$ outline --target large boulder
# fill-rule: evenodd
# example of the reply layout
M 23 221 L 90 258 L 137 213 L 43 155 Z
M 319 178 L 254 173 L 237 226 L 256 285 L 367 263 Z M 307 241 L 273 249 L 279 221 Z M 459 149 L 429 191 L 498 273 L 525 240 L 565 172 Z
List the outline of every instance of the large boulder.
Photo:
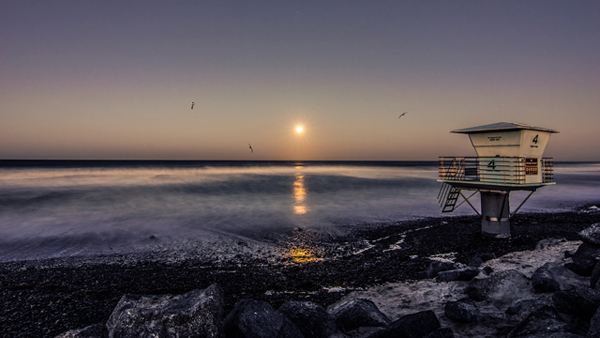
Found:
M 576 273 L 581 276 L 590 276 L 600 256 L 600 245 L 598 245 L 586 242 L 583 242 L 578 248 L 572 258 L 573 262 L 565 265 L 570 269 Z
M 195 290 L 182 295 L 124 295 L 119 302 L 106 323 L 111 338 L 146 337 L 156 336 L 165 337 L 222 337 L 221 321 L 223 310 L 223 290 L 215 284 L 203 290 Z
M 468 298 L 467 298 L 456 301 L 447 302 L 444 308 L 444 310 L 446 317 L 459 322 L 469 323 L 474 322 L 480 322 L 483 320 L 483 316 L 481 314 L 474 301 Z
M 554 306 L 559 312 L 585 319 L 590 319 L 596 312 L 600 305 L 600 292 L 586 287 L 576 287 L 565 291 L 558 291 L 553 294 L 552 298 Z
M 103 324 L 98 324 L 86 327 L 82 329 L 72 330 L 66 332 L 55 337 L 56 338 L 108 338 L 109 336 L 108 331 L 105 324 L 101 323 Z
M 535 271 L 531 279 L 531 283 L 536 293 L 547 293 L 569 289 L 576 285 L 583 286 L 586 282 L 580 277 L 572 271 L 560 264 L 554 263 L 546 263 Z
M 571 329 L 569 325 L 560 320 L 560 317 L 556 310 L 551 306 L 544 306 L 532 312 L 528 317 L 509 333 L 508 337 L 527 337 L 531 335 L 540 335 L 545 336 L 554 333 L 561 333 L 570 332 Z
M 482 301 L 486 300 L 491 302 L 497 309 L 506 308 L 511 304 L 520 299 L 531 298 L 532 290 L 528 279 L 524 274 L 516 270 L 508 270 L 495 273 L 486 278 L 476 278 L 471 281 L 464 292 L 472 299 L 476 301 Z
M 598 282 L 600 279 L 600 264 L 596 264 L 593 270 L 592 271 L 590 281 L 590 287 L 594 289 L 598 289 Z
M 600 246 L 600 223 L 596 223 L 594 224 L 593 224 L 589 227 L 584 229 L 578 233 L 578 235 L 582 241 Z
M 553 302 L 548 299 L 538 299 L 533 298 L 529 299 L 525 299 L 517 301 L 506 310 L 506 314 L 509 316 L 512 321 L 523 322 L 532 313 L 536 311 L 541 308 L 548 306 L 553 306 Z
M 236 304 L 231 312 L 226 318 L 223 323 L 223 328 L 227 338 L 305 338 L 293 322 L 266 302 L 262 301 L 247 299 L 243 299 Z
M 332 316 L 340 328 L 345 331 L 349 331 L 361 327 L 375 327 L 386 326 L 390 324 L 391 320 L 381 312 L 373 302 L 367 299 L 355 298 L 350 298 L 348 299 L 343 299 L 340 301 L 331 305 L 327 308 L 327 312 Z
M 278 310 L 293 322 L 299 329 L 305 337 L 323 338 L 327 338 L 333 335 L 341 336 L 341 332 L 339 330 L 333 317 L 321 306 L 312 302 L 291 301 L 282 305 Z
M 433 311 L 429 310 L 404 316 L 393 322 L 387 327 L 368 336 L 368 338 L 422 338 L 426 335 L 440 328 L 440 324 L 438 319 Z
M 600 338 L 600 310 L 597 310 L 595 314 L 592 318 L 590 322 L 590 326 L 589 331 L 587 337 L 590 338 Z

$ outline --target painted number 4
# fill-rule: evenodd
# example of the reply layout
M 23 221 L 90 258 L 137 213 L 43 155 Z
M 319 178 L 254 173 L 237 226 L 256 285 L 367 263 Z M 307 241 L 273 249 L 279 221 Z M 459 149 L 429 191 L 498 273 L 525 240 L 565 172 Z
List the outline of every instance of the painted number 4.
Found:
M 495 161 L 493 160 L 491 160 L 488 164 L 487 166 L 491 168 L 493 169 L 491 170 L 495 170 L 496 164 L 495 166 Z
M 540 135 L 536 135 L 533 140 L 533 143 L 536 144 L 538 143 L 538 136 Z

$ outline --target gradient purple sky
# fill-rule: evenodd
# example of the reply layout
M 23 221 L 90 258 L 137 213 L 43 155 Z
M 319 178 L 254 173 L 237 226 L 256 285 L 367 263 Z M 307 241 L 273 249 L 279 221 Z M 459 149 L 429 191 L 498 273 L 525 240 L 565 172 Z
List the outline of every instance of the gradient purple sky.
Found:
M 450 130 L 504 121 L 524 123 L 561 131 L 552 136 L 545 154 L 559 160 L 600 160 L 600 1 L 160 1 L 6 1 L 0 2 L 0 159 L 131 159 L 264 160 L 436 160 L 438 156 L 475 156 L 466 135 L 450 134 Z M 304 125 L 305 133 L 295 133 L 295 126 Z M 249 152 L 247 142 L 253 145 L 254 155 Z

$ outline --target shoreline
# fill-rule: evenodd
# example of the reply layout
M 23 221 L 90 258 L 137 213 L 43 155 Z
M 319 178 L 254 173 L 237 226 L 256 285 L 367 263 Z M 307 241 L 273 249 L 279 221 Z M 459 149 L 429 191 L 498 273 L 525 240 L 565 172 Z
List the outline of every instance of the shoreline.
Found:
M 120 261 L 111 256 L 100 260 L 80 258 L 13 262 L 0 263 L 0 296 L 2 307 L 0 318 L 1 337 L 53 337 L 61 333 L 106 321 L 121 296 L 126 293 L 147 294 L 180 294 L 195 289 L 203 289 L 216 282 L 225 290 L 225 308 L 227 313 L 239 299 L 248 298 L 267 301 L 276 308 L 288 300 L 309 300 L 324 306 L 331 304 L 352 292 L 365 290 L 388 283 L 417 280 L 419 272 L 427 268 L 433 255 L 453 253 L 454 261 L 465 264 L 478 253 L 491 252 L 498 256 L 513 252 L 533 249 L 539 240 L 549 238 L 562 238 L 578 241 L 577 232 L 600 221 L 600 213 L 579 208 L 572 211 L 555 213 L 518 213 L 511 223 L 512 238 L 506 239 L 485 239 L 480 234 L 480 219 L 475 216 L 456 216 L 431 218 L 362 227 L 345 236 L 324 235 L 316 239 L 312 237 L 309 230 L 294 229 L 295 245 L 303 244 L 314 251 L 276 262 L 243 256 L 214 264 L 205 259 L 188 258 L 176 262 L 131 259 L 123 255 Z

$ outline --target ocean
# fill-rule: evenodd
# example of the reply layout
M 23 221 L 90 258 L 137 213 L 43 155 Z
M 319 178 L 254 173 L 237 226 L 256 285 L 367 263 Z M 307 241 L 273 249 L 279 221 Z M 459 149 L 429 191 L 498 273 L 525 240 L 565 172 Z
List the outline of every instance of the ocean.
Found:
M 238 254 L 247 248 L 248 252 L 275 252 L 280 238 L 292 229 L 309 230 L 314 233 L 339 234 L 360 227 L 428 217 L 475 214 L 466 203 L 451 214 L 442 214 L 436 199 L 440 187 L 437 161 L 328 162 L 178 161 L 32 161 L 0 161 L 0 262 L 61 257 L 148 254 L 175 259 L 208 254 L 215 259 Z M 571 210 L 575 207 L 600 201 L 600 163 L 555 162 L 555 185 L 542 188 L 531 197 L 519 212 L 549 212 Z M 511 205 L 513 210 L 527 196 L 527 192 L 512 192 Z M 479 208 L 479 201 L 474 197 L 473 204 Z

